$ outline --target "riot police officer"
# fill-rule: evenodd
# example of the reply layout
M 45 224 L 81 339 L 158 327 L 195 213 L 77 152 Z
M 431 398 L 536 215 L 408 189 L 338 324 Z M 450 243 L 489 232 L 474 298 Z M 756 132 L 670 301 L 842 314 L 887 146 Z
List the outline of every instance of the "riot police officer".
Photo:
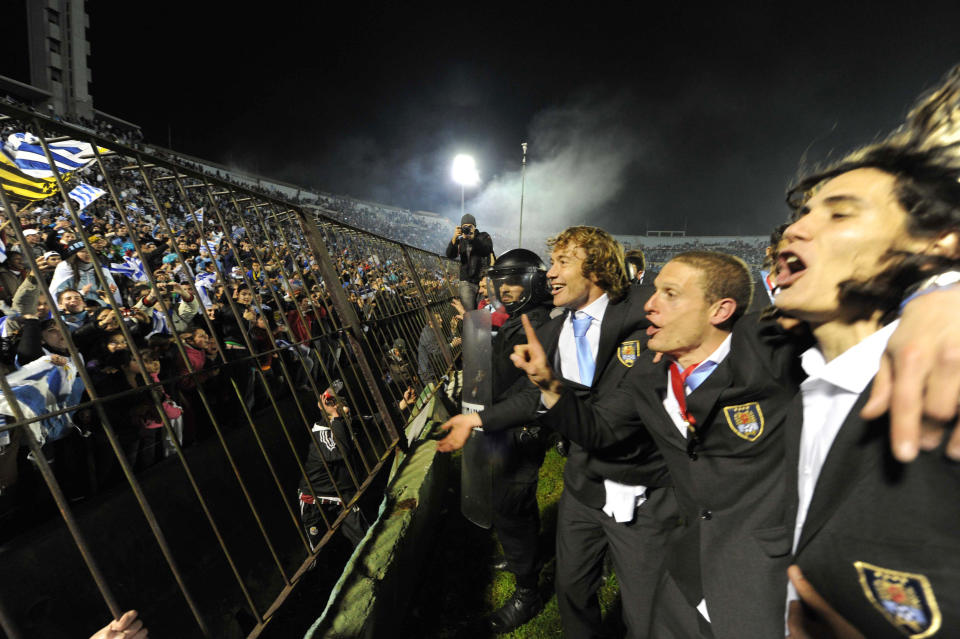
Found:
M 547 322 L 552 306 L 546 279 L 546 267 L 536 254 L 526 249 L 514 249 L 503 254 L 487 274 L 492 302 L 508 313 L 509 317 L 492 340 L 493 406 L 478 413 L 456 416 L 440 427 L 451 432 L 438 446 L 438 451 L 447 452 L 462 447 L 473 428 L 482 426 L 494 472 L 493 485 L 493 527 L 503 547 L 507 568 L 516 575 L 516 590 L 512 597 L 489 617 L 490 628 L 497 633 L 509 632 L 530 620 L 543 609 L 543 601 L 537 588 L 541 559 L 538 544 L 540 522 L 536 491 L 539 468 L 545 458 L 546 434 L 536 425 L 527 422 L 529 399 L 517 391 L 526 382 L 508 358 L 515 345 L 526 342 L 520 316 L 525 313 L 535 328 Z

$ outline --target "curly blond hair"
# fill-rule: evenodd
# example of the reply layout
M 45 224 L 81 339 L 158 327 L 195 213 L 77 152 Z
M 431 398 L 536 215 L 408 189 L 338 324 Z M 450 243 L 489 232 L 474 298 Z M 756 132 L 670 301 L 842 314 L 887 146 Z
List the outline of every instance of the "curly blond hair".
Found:
M 596 276 L 598 286 L 604 290 L 612 300 L 617 300 L 624 296 L 629 286 L 623 247 L 606 231 L 597 227 L 587 226 L 574 226 L 566 229 L 557 235 L 547 240 L 547 246 L 551 251 L 559 249 L 581 247 L 587 255 L 582 266 L 582 273 L 585 277 Z

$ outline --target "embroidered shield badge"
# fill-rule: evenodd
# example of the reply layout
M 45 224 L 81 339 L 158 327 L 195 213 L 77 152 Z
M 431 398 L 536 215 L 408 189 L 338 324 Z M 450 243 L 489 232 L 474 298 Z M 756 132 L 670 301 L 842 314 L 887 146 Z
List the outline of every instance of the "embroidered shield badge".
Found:
M 724 415 L 729 426 L 736 435 L 748 441 L 752 442 L 759 438 L 763 431 L 764 421 L 762 412 L 757 402 L 751 402 L 747 404 L 723 407 Z
M 941 614 L 930 583 L 924 575 L 891 570 L 857 560 L 854 565 L 859 575 L 859 580 L 864 594 L 874 607 L 894 626 L 912 639 L 921 639 L 935 634 L 940 628 L 942 622 Z
M 629 368 L 633 366 L 637 360 L 639 349 L 639 340 L 631 340 L 622 343 L 619 347 L 617 352 L 617 356 L 620 362 L 625 366 Z

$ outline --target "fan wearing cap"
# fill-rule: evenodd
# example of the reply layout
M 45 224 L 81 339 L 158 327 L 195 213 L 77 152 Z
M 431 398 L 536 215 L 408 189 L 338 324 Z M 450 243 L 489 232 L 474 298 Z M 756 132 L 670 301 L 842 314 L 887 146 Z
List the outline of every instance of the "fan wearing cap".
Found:
M 304 466 L 305 476 L 301 477 L 299 488 L 300 513 L 301 521 L 313 550 L 327 531 L 327 524 L 333 522 L 345 508 L 349 508 L 349 512 L 339 529 L 355 547 L 363 537 L 368 526 L 365 518 L 357 505 L 349 505 L 356 492 L 356 485 L 351 475 L 351 470 L 362 468 L 354 443 L 351 412 L 340 394 L 344 383 L 336 379 L 324 392 L 317 405 L 323 413 L 316 415 L 308 456 Z
M 493 304 L 510 314 L 493 339 L 491 356 L 494 404 L 480 413 L 455 416 L 440 427 L 451 432 L 438 446 L 439 451 L 448 452 L 463 446 L 472 428 L 482 426 L 490 457 L 498 461 L 494 471 L 493 496 L 494 528 L 504 550 L 506 566 L 516 577 L 516 593 L 488 619 L 491 630 L 500 633 L 508 632 L 530 620 L 542 610 L 543 602 L 537 589 L 540 566 L 543 562 L 538 542 L 540 525 L 536 492 L 538 472 L 545 456 L 546 434 L 529 419 L 528 403 L 521 390 L 530 385 L 508 359 L 515 345 L 527 342 L 520 317 L 525 314 L 535 328 L 549 321 L 552 307 L 544 263 L 534 252 L 520 248 L 503 253 L 488 273 Z
M 483 269 L 488 266 L 493 255 L 493 246 L 491 237 L 488 233 L 479 231 L 474 216 L 470 214 L 465 214 L 456 228 L 452 239 L 446 248 L 446 257 L 450 259 L 456 259 L 460 260 L 459 281 L 459 297 L 465 309 L 468 311 L 477 309 L 477 295 Z
M 32 253 L 35 259 L 44 254 L 44 239 L 42 234 L 36 229 L 28 228 L 23 230 L 23 233 L 27 241 L 26 246 L 28 250 Z

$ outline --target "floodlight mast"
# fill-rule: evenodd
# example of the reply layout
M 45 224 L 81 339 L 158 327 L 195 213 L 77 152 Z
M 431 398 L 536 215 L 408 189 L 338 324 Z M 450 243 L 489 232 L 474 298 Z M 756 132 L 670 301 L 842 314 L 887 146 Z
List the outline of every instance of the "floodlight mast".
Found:
M 461 186 L 461 220 L 464 214 L 464 194 L 466 186 L 475 186 L 479 180 L 479 176 L 474 159 L 470 156 L 465 154 L 459 154 L 454 158 L 451 172 L 453 180 Z
M 518 247 L 522 247 L 522 223 L 525 185 L 525 179 L 526 157 L 528 144 L 526 142 L 522 142 L 521 144 L 523 156 L 522 158 L 521 181 L 520 215 L 519 216 Z

